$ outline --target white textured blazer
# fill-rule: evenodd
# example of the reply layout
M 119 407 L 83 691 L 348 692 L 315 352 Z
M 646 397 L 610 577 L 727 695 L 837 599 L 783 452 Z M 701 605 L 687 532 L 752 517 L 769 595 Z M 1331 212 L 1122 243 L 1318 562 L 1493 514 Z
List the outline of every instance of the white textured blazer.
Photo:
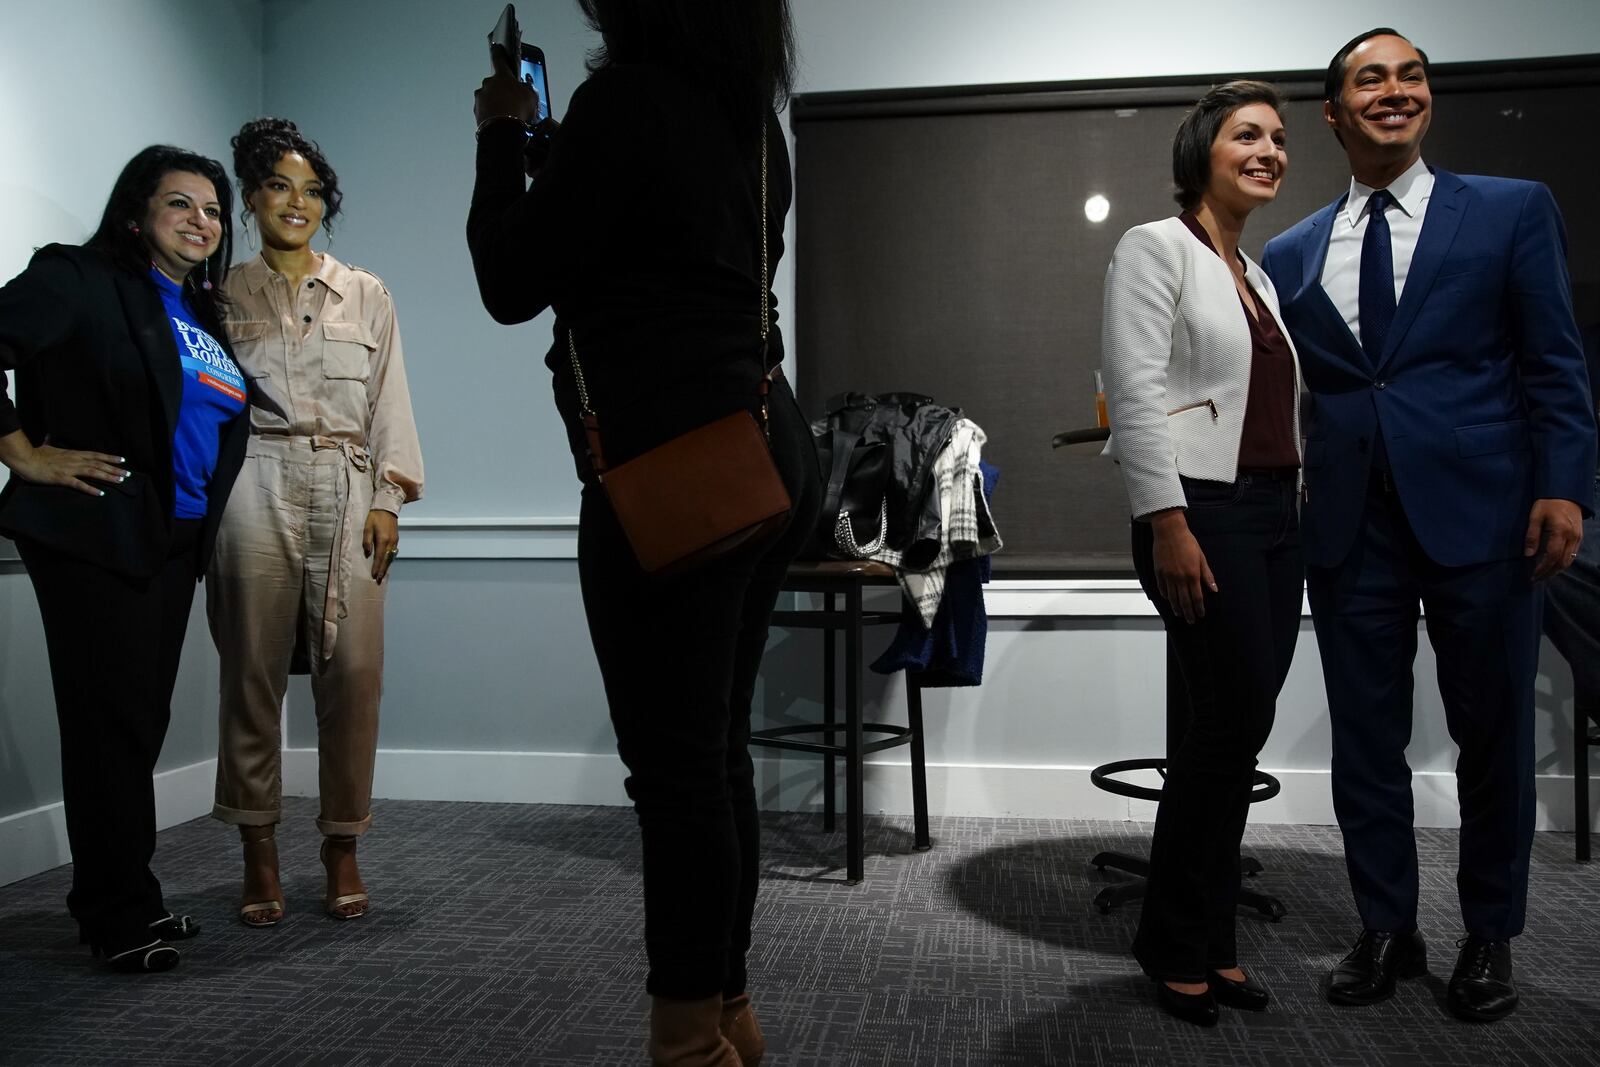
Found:
M 1179 476 L 1232 483 L 1238 476 L 1238 458 L 1252 363 L 1250 326 L 1231 272 L 1220 256 L 1202 243 L 1177 216 L 1130 228 L 1119 241 L 1106 275 L 1102 327 L 1102 368 L 1112 434 L 1104 453 L 1120 464 L 1134 517 L 1187 504 Z M 1282 328 L 1278 300 L 1270 278 L 1245 256 L 1246 281 Z M 1296 354 L 1294 427 L 1297 452 L 1301 449 L 1299 411 L 1303 388 Z

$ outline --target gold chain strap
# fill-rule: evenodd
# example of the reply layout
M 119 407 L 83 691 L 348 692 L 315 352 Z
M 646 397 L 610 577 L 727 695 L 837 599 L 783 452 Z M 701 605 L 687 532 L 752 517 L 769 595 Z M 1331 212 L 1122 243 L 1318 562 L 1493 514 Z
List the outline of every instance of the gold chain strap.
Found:
M 761 194 L 761 213 L 759 221 L 761 252 L 761 271 L 759 290 L 760 335 L 764 354 L 769 332 L 768 261 L 768 144 L 766 124 L 763 117 L 760 178 Z M 569 356 L 573 368 L 579 397 L 581 414 L 587 417 L 594 417 L 585 380 L 578 357 L 570 326 L 567 333 Z M 765 401 L 763 401 L 763 414 L 765 417 Z

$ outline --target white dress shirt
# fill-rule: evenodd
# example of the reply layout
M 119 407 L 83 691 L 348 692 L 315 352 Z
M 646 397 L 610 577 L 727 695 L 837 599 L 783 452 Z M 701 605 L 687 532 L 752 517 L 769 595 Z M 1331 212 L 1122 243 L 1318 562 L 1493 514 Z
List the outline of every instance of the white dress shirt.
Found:
M 1369 216 L 1368 208 L 1374 189 L 1352 179 L 1350 191 L 1343 209 L 1335 214 L 1327 253 L 1321 277 L 1321 285 L 1355 338 L 1360 338 L 1359 299 L 1361 254 Z M 1399 206 L 1388 212 L 1394 272 L 1395 301 L 1398 305 L 1421 232 L 1427 206 L 1434 184 L 1434 176 L 1420 158 L 1387 188 Z

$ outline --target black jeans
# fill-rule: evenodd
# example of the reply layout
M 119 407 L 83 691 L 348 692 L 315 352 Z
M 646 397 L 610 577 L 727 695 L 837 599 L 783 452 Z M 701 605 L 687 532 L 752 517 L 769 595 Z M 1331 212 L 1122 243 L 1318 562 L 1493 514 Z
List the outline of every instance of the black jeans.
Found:
M 1290 472 L 1243 472 L 1233 484 L 1184 479 L 1188 524 L 1212 570 L 1219 590 L 1205 594 L 1205 615 L 1192 626 L 1175 614 L 1156 588 L 1153 558 L 1153 533 L 1148 522 L 1133 522 L 1133 556 L 1140 583 L 1159 611 L 1180 663 L 1190 706 L 1189 729 L 1170 756 L 1151 848 L 1151 871 L 1133 951 L 1144 970 L 1156 979 L 1201 982 L 1208 971 L 1236 967 L 1235 912 L 1240 874 L 1239 846 L 1246 823 L 1256 757 L 1271 731 L 1277 696 L 1287 675 L 1298 635 L 1304 580 L 1294 473 Z
M 771 616 L 788 565 L 812 532 L 820 506 L 821 487 L 811 434 L 787 386 L 778 381 L 770 398 L 772 452 L 795 505 L 790 525 L 775 543 L 735 553 L 688 574 L 654 579 L 640 571 L 602 489 L 588 485 L 583 492 L 579 531 L 579 568 L 586 613 L 620 753 L 630 773 L 626 785 L 641 827 L 648 993 L 680 1001 L 739 994 L 747 988 L 745 966 L 759 873 L 759 834 L 753 766 L 748 748 L 752 699 Z
M 196 546 L 200 521 L 178 520 L 165 568 L 152 579 L 133 580 L 31 541 L 18 541 L 18 549 L 36 592 L 47 642 L 60 736 L 64 811 L 74 871 L 66 904 L 84 936 L 118 950 L 149 942 L 148 923 L 167 915 L 159 882 L 150 869 L 156 834 L 153 774 L 169 723 L 171 698 L 197 580 Z

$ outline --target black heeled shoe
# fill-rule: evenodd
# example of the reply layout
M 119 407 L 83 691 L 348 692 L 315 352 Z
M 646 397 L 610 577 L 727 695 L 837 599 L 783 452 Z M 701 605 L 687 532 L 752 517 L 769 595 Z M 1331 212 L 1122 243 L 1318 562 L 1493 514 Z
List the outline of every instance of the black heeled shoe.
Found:
M 119 951 L 113 949 L 100 942 L 90 940 L 92 958 L 103 958 L 111 969 L 120 973 L 155 973 L 170 970 L 177 966 L 181 959 L 179 952 L 159 939 L 146 944 Z
M 1217 1001 L 1210 989 L 1203 993 L 1187 994 L 1175 990 L 1164 981 L 1157 980 L 1156 985 L 1158 1005 L 1167 1013 L 1183 1021 L 1204 1027 L 1211 1027 L 1217 1024 L 1219 1016 Z
M 187 940 L 198 936 L 201 930 L 201 924 L 188 915 L 178 916 L 169 912 L 166 916 L 148 924 L 149 931 L 164 942 L 169 942 Z
M 1217 1003 L 1234 1009 L 1250 1011 L 1264 1011 L 1270 1003 L 1270 994 L 1266 987 L 1248 975 L 1242 982 L 1235 981 L 1213 971 L 1207 974 L 1207 984 Z

